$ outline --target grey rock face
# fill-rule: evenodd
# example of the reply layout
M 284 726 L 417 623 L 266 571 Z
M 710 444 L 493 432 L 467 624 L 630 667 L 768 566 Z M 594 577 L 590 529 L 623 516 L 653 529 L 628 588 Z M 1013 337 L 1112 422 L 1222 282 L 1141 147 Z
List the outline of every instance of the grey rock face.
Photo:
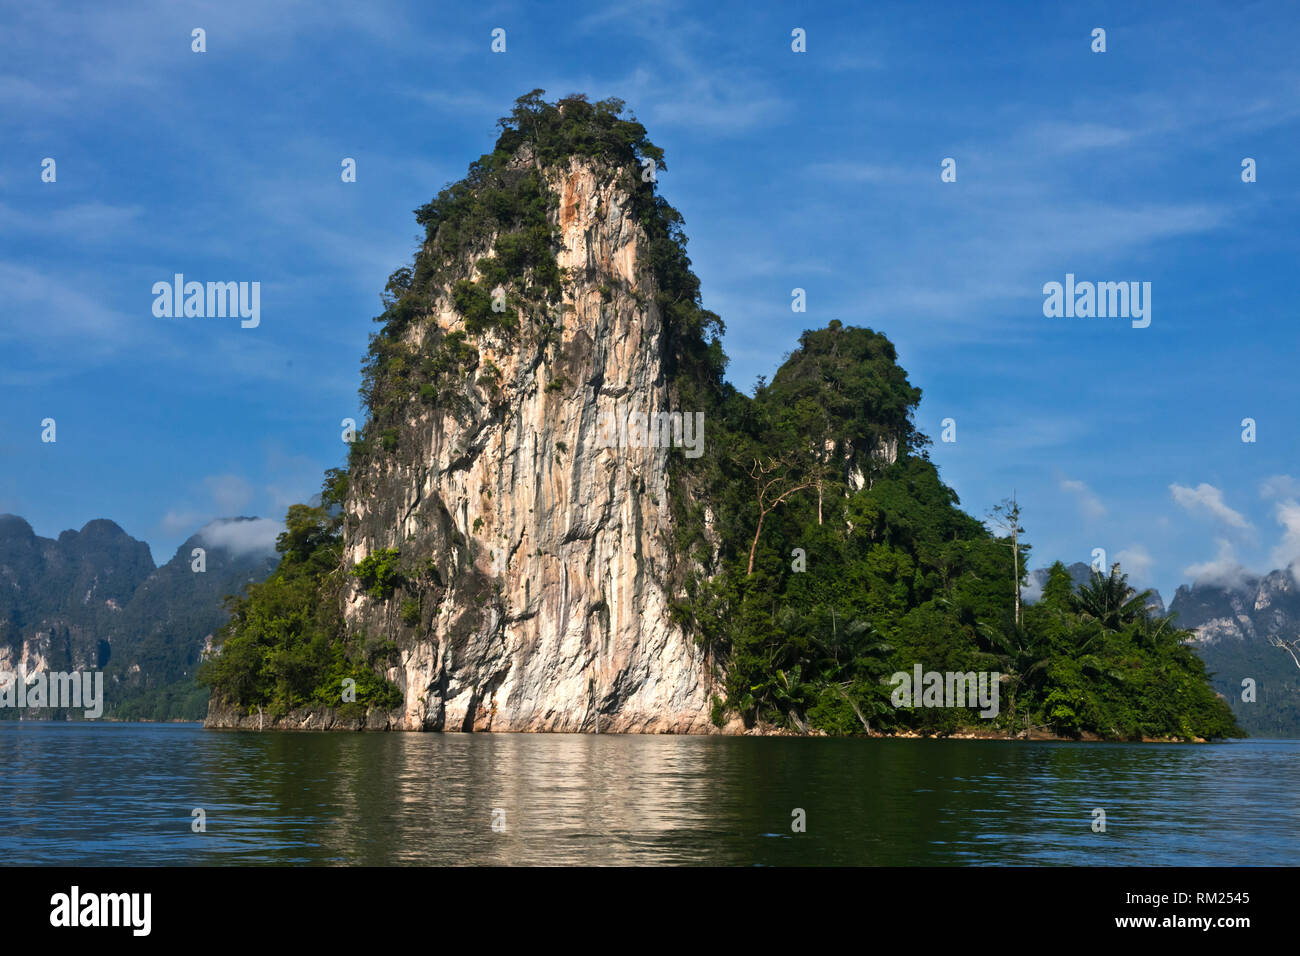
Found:
M 1300 628 L 1300 590 L 1291 569 L 1278 569 L 1260 577 L 1247 576 L 1233 585 L 1203 584 L 1180 586 L 1169 608 L 1179 614 L 1179 624 L 1196 629 L 1200 643 L 1209 645 L 1223 641 L 1262 640 L 1273 634 L 1292 638 Z

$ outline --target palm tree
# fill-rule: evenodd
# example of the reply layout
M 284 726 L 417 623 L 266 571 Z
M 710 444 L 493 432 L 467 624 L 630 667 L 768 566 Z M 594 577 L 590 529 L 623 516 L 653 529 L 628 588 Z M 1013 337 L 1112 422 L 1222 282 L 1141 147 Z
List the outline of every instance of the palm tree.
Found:
M 1173 646 L 1181 644 L 1195 636 L 1194 632 L 1177 627 L 1173 614 L 1147 616 L 1139 620 L 1136 636 L 1140 643 L 1153 650 L 1163 646 Z
M 1022 624 L 1012 621 L 1005 629 L 979 624 L 978 633 L 992 649 L 991 654 L 1007 672 L 1011 685 L 1008 695 L 1010 725 L 1014 733 L 1016 700 L 1023 687 L 1032 687 L 1043 682 L 1050 659 L 1048 650 L 1034 633 Z
M 1093 620 L 1109 631 L 1117 631 L 1126 625 L 1147 616 L 1147 606 L 1152 596 L 1150 589 L 1138 592 L 1127 583 L 1126 575 L 1120 573 L 1120 564 L 1114 563 L 1108 576 L 1094 569 L 1090 582 L 1080 586 L 1074 597 L 1074 608 L 1084 620 Z
M 840 621 L 833 606 L 831 610 L 831 633 L 827 636 L 823 625 L 811 637 L 811 648 L 822 686 L 831 687 L 847 702 L 866 732 L 872 733 L 870 718 L 886 715 L 891 709 L 882 695 L 873 692 L 881 683 L 889 668 L 887 656 L 893 648 L 883 640 L 869 622 L 859 619 Z
M 818 604 L 807 612 L 786 606 L 774 613 L 772 641 L 768 642 L 762 680 L 750 686 L 742 698 L 741 709 L 767 709 L 782 715 L 793 725 L 806 732 L 807 724 L 804 714 L 826 689 L 846 700 L 866 732 L 871 733 L 870 719 L 890 712 L 887 699 L 877 691 L 884 674 L 890 671 L 887 656 L 892 647 L 884 642 L 868 622 L 858 619 L 845 620 L 834 607 Z

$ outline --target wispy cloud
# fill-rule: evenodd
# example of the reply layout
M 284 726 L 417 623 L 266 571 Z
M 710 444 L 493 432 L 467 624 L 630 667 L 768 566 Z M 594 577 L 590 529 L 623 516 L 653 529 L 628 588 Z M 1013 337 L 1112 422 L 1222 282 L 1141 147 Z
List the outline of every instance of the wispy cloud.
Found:
M 1294 498 L 1288 498 L 1275 504 L 1274 515 L 1276 520 L 1283 530 L 1283 537 L 1271 552 L 1273 566 L 1279 568 L 1292 567 L 1300 558 L 1300 503 Z M 1298 582 L 1300 580 L 1300 564 L 1294 568 Z
M 249 504 L 253 496 L 252 486 L 239 475 L 227 474 L 207 477 L 204 484 L 221 514 L 229 516 L 237 515 Z
M 1136 581 L 1144 583 L 1149 583 L 1151 579 L 1151 572 L 1155 564 L 1155 560 L 1147 549 L 1139 544 L 1134 544 L 1115 553 L 1115 560 L 1119 562 L 1123 571 Z
M 1190 513 L 1207 514 L 1228 527 L 1243 530 L 1253 529 L 1253 525 L 1243 515 L 1226 504 L 1221 489 L 1204 482 L 1194 488 L 1173 483 L 1169 487 L 1174 501 Z
M 651 66 L 638 66 L 612 85 L 635 98 L 638 116 L 645 122 L 722 133 L 737 133 L 763 127 L 788 114 L 792 107 L 787 95 L 762 72 L 754 69 L 738 54 L 732 37 L 716 33 L 690 14 L 689 8 L 673 3 L 628 3 L 612 5 L 578 20 L 575 26 L 579 34 L 599 33 L 603 38 L 616 31 L 640 39 Z
M 1115 148 L 1129 144 L 1135 135 L 1133 130 L 1094 122 L 1064 122 L 1052 120 L 1035 126 L 1027 133 L 1027 137 L 1035 147 L 1035 153 L 1069 153 L 1091 150 Z
M 209 516 L 193 510 L 179 509 L 169 509 L 164 515 L 160 522 L 160 529 L 170 536 L 188 535 L 193 533 L 198 526 L 209 519 Z
M 1260 497 L 1267 499 L 1280 498 L 1285 497 L 1300 498 L 1300 480 L 1285 474 L 1280 474 L 1264 478 L 1260 484 Z
M 10 239 L 54 238 L 82 243 L 121 243 L 124 239 L 134 236 L 144 211 L 137 205 L 115 205 L 98 201 L 91 201 L 58 207 L 38 213 L 22 212 L 0 203 L 0 226 Z
M 195 0 L 181 7 L 170 0 L 143 0 L 128 6 L 106 7 L 54 0 L 6 23 L 6 51 L 33 51 L 12 63 L 23 72 L 0 74 L 0 103 L 27 110 L 44 109 L 47 114 L 84 110 L 89 103 L 129 99 L 148 111 L 166 111 L 172 96 L 159 96 L 174 85 L 176 69 L 191 63 L 191 30 L 199 26 L 207 32 L 208 54 L 215 60 L 237 56 L 285 59 L 320 35 L 363 39 L 383 46 L 389 56 L 409 54 L 436 57 L 443 63 L 465 56 L 474 48 L 468 38 L 430 28 L 402 4 L 380 0 L 363 6 L 323 5 L 305 0 L 286 0 L 272 5 L 256 0 Z
M 1075 498 L 1083 515 L 1090 520 L 1099 520 L 1107 515 L 1107 509 L 1099 497 L 1081 480 L 1069 479 L 1062 477 L 1059 481 L 1059 488 Z
M 141 340 L 140 328 L 130 317 L 109 306 L 102 297 L 93 293 L 99 277 L 20 264 L 0 262 L 0 343 L 9 360 L 0 365 L 0 385 L 28 386 L 47 382 L 75 370 L 97 365 Z
M 806 168 L 807 175 L 820 181 L 879 184 L 917 183 L 939 175 L 933 170 L 923 170 L 916 166 L 894 165 L 855 161 L 829 161 L 809 164 Z

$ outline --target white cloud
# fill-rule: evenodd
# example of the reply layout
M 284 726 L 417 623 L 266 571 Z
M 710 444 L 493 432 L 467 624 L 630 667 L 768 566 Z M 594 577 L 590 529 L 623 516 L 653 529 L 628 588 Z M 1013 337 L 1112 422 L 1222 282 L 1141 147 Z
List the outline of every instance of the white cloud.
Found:
M 313 50 L 321 38 L 344 37 L 380 44 L 389 56 L 423 54 L 443 64 L 485 48 L 465 37 L 421 23 L 408 9 L 385 0 L 365 5 L 326 5 L 300 0 L 269 4 L 255 0 L 200 0 L 179 18 L 174 0 L 144 0 L 120 7 L 53 2 L 35 5 L 22 16 L 6 18 L 6 51 L 20 51 L 14 58 L 15 73 L 0 74 L 0 103 L 43 117 L 56 110 L 74 114 L 87 108 L 87 103 L 130 101 L 135 108 L 164 113 L 172 101 L 159 90 L 174 85 L 178 62 L 190 65 L 190 28 L 201 24 L 208 32 L 211 56 L 288 57 L 296 51 Z
M 1059 481 L 1059 489 L 1073 495 L 1077 498 L 1081 510 L 1085 517 L 1091 520 L 1098 520 L 1106 515 L 1107 509 L 1098 496 L 1083 481 L 1070 479 L 1062 477 Z
M 1123 128 L 1088 122 L 1064 122 L 1053 120 L 1044 123 L 1028 132 L 1028 137 L 1035 146 L 1035 154 L 1040 155 L 1044 152 L 1070 153 L 1085 150 L 1116 147 L 1128 144 L 1135 137 L 1133 132 Z
M 1245 530 L 1250 530 L 1254 526 L 1240 513 L 1225 504 L 1221 490 L 1207 483 L 1201 483 L 1195 488 L 1175 484 L 1169 485 L 1174 501 L 1190 513 L 1202 512 L 1207 513 L 1229 527 Z
M 1271 559 L 1274 567 L 1282 568 L 1289 567 L 1300 558 L 1300 504 L 1293 497 L 1275 504 L 1275 518 L 1284 530 L 1282 539 L 1271 553 Z M 1300 566 L 1292 571 L 1300 582 Z
M 194 511 L 185 511 L 172 509 L 165 514 L 161 522 L 161 526 L 168 534 L 188 536 L 206 517 Z
M 283 528 L 282 522 L 266 518 L 243 519 L 242 514 L 259 495 L 259 491 L 246 479 L 233 473 L 203 477 L 202 483 L 211 503 L 189 501 L 166 512 L 160 523 L 161 529 L 168 534 L 187 538 L 194 533 L 200 535 L 209 547 L 222 547 L 237 553 L 273 550 L 276 537 Z M 271 456 L 278 463 L 289 461 L 296 465 L 300 461 L 281 454 Z M 272 488 L 266 492 L 277 498 L 276 507 L 281 505 Z M 295 501 L 305 500 L 300 495 Z
M 11 263 L 1 263 L 0 268 L 0 297 L 6 304 L 6 323 L 0 329 L 0 339 L 49 343 L 57 338 L 60 347 L 67 338 L 79 343 L 92 339 L 99 343 L 115 342 L 123 336 L 129 319 L 103 306 L 100 297 L 82 290 L 94 289 L 96 284 L 78 276 Z
M 1120 564 L 1122 569 L 1131 579 L 1147 583 L 1151 581 L 1150 572 L 1155 563 L 1153 558 L 1144 546 L 1135 544 L 1116 553 L 1115 558 Z
M 1278 498 L 1300 498 L 1300 481 L 1288 475 L 1276 475 L 1263 479 L 1260 484 L 1260 496 L 1265 499 Z
M 1239 586 L 1249 573 L 1237 562 L 1233 547 L 1229 541 L 1217 538 L 1218 553 L 1215 559 L 1203 563 L 1191 565 L 1184 569 L 1183 574 L 1188 577 L 1197 585 L 1207 585 L 1228 588 Z
M 248 482 L 236 475 L 228 474 L 206 477 L 203 482 L 216 504 L 219 513 L 223 516 L 233 517 L 239 514 L 252 499 L 254 491 Z
M 209 548 L 225 550 L 237 555 L 256 553 L 274 553 L 276 539 L 285 528 L 280 522 L 265 518 L 246 520 L 220 520 L 212 522 L 199 530 L 199 536 Z
M 78 243 L 109 243 L 120 245 L 129 236 L 133 237 L 137 223 L 142 215 L 142 208 L 135 205 L 114 205 L 95 200 L 41 211 L 39 214 L 27 213 L 0 203 L 0 216 L 10 237 L 52 237 Z
M 894 166 L 865 162 L 849 161 L 813 163 L 806 167 L 807 174 L 817 180 L 822 181 L 880 184 L 916 183 L 931 178 L 931 171 L 928 167 L 923 170 L 917 167 Z
M 579 34 L 596 34 L 604 40 L 612 31 L 638 37 L 645 45 L 644 60 L 613 86 L 618 95 L 637 107 L 637 116 L 652 127 L 670 126 L 703 130 L 714 136 L 764 127 L 792 113 L 797 107 L 764 72 L 753 69 L 744 57 L 727 57 L 715 36 L 678 4 L 638 3 L 603 8 L 600 12 L 576 21 L 574 27 Z M 591 78 L 575 76 L 540 84 L 552 91 L 592 88 Z
M 5 318 L 0 323 L 0 351 L 13 359 L 0 367 L 0 384 L 15 385 L 39 384 L 129 353 L 150 355 L 157 361 L 172 358 L 173 349 L 166 339 L 163 327 L 151 316 L 149 296 L 141 295 L 135 311 L 121 311 L 113 306 L 104 275 L 62 272 L 45 268 L 49 263 L 30 265 L 10 262 L 0 263 L 0 302 L 4 302 Z

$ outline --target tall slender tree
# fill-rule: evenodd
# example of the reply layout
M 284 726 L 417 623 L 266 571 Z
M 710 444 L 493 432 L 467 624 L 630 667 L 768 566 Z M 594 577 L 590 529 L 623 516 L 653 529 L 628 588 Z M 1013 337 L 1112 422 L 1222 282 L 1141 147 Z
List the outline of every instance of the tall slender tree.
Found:
M 1020 570 L 1018 536 L 1026 530 L 1020 525 L 1020 510 L 1013 490 L 1012 498 L 1006 499 L 992 510 L 990 519 L 995 528 L 1011 538 L 1011 546 L 1013 554 L 1014 609 L 1014 623 L 1019 628 L 1021 621 L 1021 574 Z

